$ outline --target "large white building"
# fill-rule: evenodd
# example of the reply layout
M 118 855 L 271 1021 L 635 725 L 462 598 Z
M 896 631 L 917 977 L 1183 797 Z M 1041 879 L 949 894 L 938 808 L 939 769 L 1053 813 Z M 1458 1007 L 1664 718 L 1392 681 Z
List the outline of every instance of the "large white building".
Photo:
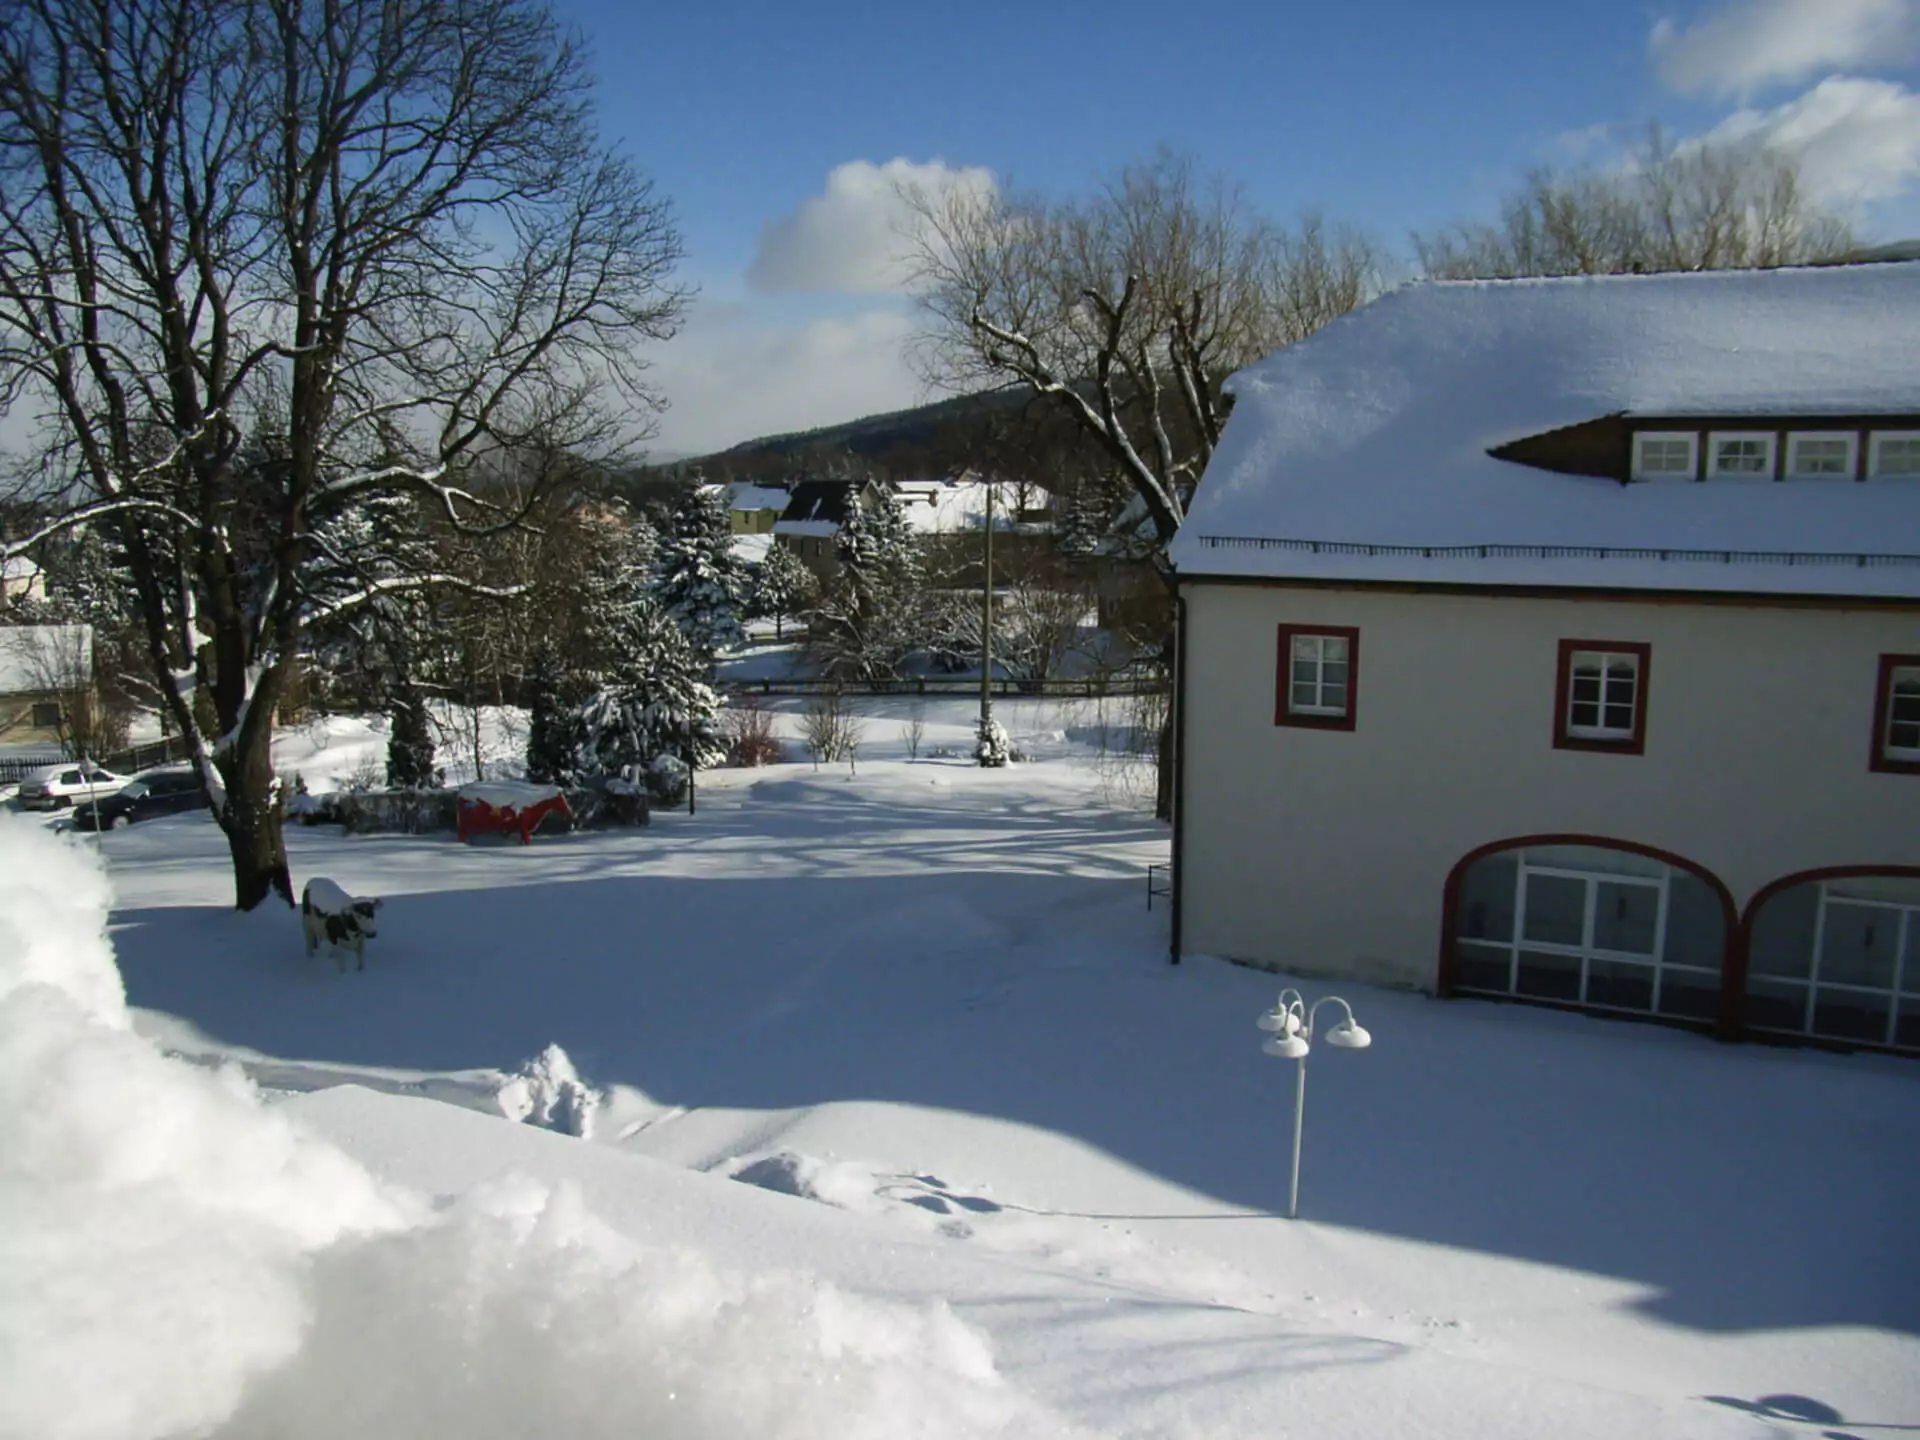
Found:
M 1920 294 L 1920 263 L 1787 271 L 1420 285 L 1398 291 L 1234 377 L 1235 411 L 1173 550 L 1181 600 L 1174 948 L 1283 969 L 1765 1032 L 1920 1050 Z

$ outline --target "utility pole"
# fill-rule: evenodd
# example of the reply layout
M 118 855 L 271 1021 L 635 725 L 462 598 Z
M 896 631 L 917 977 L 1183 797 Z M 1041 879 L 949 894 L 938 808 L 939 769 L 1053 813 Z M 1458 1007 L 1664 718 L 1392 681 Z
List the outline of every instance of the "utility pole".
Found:
M 982 606 L 982 633 L 980 699 L 980 732 L 983 737 L 987 735 L 992 724 L 991 677 L 993 659 L 992 638 L 993 551 L 993 485 L 990 480 L 986 485 Z

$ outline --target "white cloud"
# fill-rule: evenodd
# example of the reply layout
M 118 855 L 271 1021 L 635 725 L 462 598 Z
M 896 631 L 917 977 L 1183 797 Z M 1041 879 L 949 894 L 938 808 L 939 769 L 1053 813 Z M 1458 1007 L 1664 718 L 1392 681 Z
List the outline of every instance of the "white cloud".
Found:
M 1746 96 L 1771 83 L 1791 83 L 1840 68 L 1883 69 L 1905 64 L 1920 53 L 1920 0 L 1734 0 L 1716 12 L 1686 27 L 1664 17 L 1653 27 L 1649 47 L 1664 81 L 1676 91 Z
M 847 315 L 783 322 L 758 304 L 695 311 L 683 333 L 656 353 L 650 379 L 670 401 L 652 448 L 659 455 L 703 454 L 757 436 L 807 429 L 913 405 L 925 398 L 906 353 L 915 326 L 913 312 L 896 302 Z
M 1833 76 L 1794 100 L 1775 108 L 1738 110 L 1702 137 L 1708 143 L 1762 143 L 1794 156 L 1799 161 L 1801 178 L 1811 195 L 1824 203 L 1846 207 L 1890 200 L 1906 191 L 1920 174 L 1920 96 L 1893 82 Z
M 766 292 L 823 292 L 878 293 L 903 289 L 910 279 L 908 260 L 914 216 L 899 192 L 916 188 L 936 197 L 958 188 L 989 193 L 996 187 L 990 171 L 980 167 L 953 168 L 938 160 L 921 165 L 898 157 L 880 165 L 862 160 L 839 165 L 828 175 L 824 193 L 807 198 L 794 212 L 769 222 L 763 229 L 747 280 L 754 289 Z

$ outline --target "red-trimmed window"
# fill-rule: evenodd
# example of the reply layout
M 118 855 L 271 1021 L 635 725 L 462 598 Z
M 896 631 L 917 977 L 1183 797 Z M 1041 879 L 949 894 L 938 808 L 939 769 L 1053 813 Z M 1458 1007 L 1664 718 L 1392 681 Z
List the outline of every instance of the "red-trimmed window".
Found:
M 1644 752 L 1651 646 L 1638 642 L 1566 639 L 1559 642 L 1554 741 L 1556 748 L 1636 754 Z
M 1875 722 L 1871 769 L 1884 772 L 1920 774 L 1920 655 L 1886 654 L 1880 657 L 1875 706 Z
M 1277 699 L 1275 723 L 1279 725 L 1351 731 L 1356 724 L 1359 630 L 1352 627 L 1282 624 L 1278 629 Z

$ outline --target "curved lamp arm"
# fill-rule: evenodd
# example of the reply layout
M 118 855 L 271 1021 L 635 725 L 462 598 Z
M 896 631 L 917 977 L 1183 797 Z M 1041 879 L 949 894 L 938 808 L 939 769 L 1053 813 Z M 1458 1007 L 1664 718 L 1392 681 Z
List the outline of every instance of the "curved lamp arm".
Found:
M 1323 1037 L 1328 1044 L 1340 1048 L 1365 1048 L 1371 1044 L 1370 1033 L 1358 1025 L 1348 1002 L 1337 996 L 1325 996 L 1315 1002 L 1307 1014 L 1304 1033 L 1310 1040 L 1315 1034 L 1315 1018 L 1320 1007 L 1329 1003 L 1337 1004 L 1344 1015 L 1344 1020 L 1333 1028 Z

